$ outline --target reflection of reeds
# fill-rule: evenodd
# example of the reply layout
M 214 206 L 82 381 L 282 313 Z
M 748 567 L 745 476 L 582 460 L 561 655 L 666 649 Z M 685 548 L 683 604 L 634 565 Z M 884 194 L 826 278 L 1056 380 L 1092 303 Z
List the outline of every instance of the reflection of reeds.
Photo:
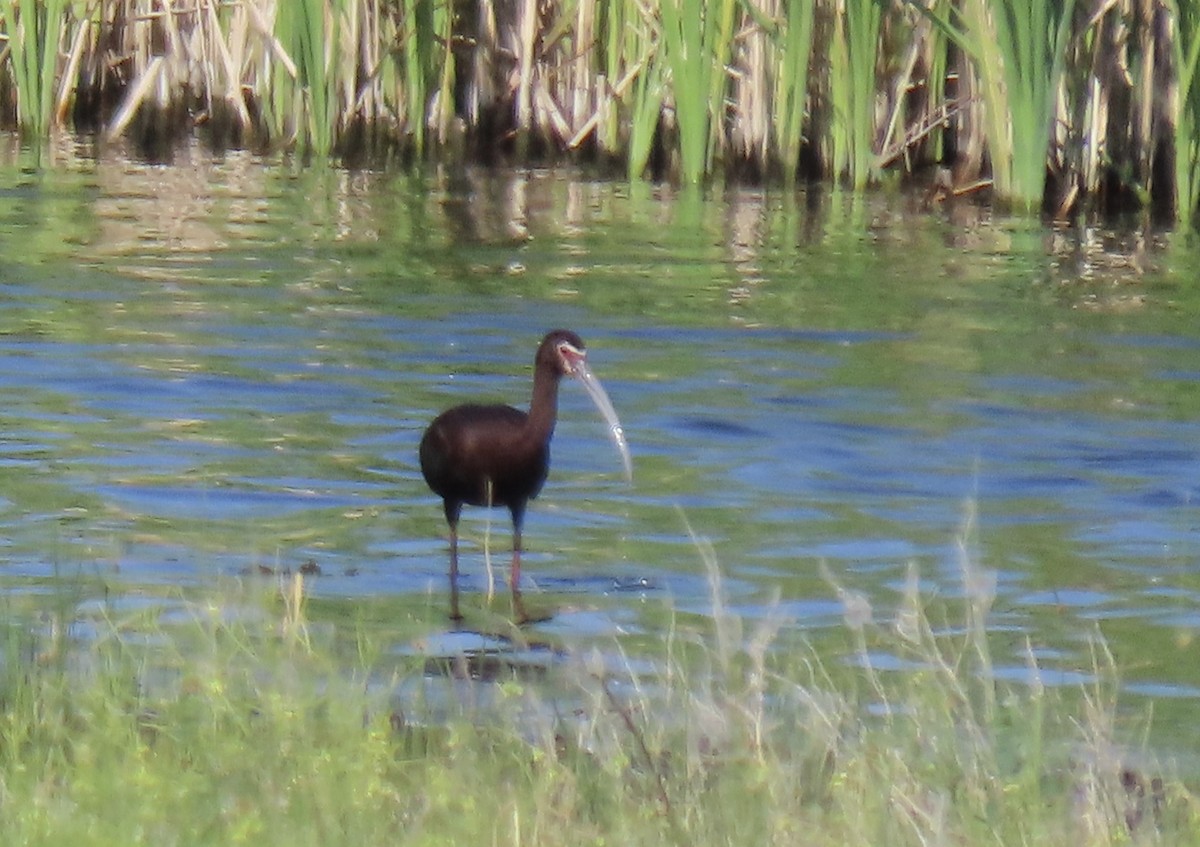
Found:
M 1200 56 L 1200 19 L 1193 4 L 1170 0 L 502 0 L 202 0 L 187 5 L 149 0 L 12 0 L 0 5 L 8 62 L 0 64 L 0 91 L 7 92 L 6 114 L 34 137 L 67 123 L 134 138 L 151 149 L 201 125 L 214 143 L 361 156 L 396 149 L 405 155 L 525 161 L 557 151 L 619 163 L 635 178 L 650 172 L 696 183 L 730 168 L 754 175 L 845 179 L 860 188 L 889 170 L 915 174 L 934 164 L 950 165 L 952 194 L 990 179 L 997 196 L 1023 209 L 1046 207 L 1061 215 L 1095 206 L 1148 205 L 1190 217 L 1200 195 L 1200 86 L 1193 85 Z

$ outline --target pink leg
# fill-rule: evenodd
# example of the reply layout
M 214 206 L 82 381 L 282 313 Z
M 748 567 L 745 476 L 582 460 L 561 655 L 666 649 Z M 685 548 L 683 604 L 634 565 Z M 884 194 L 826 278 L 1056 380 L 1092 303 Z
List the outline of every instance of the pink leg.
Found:
M 528 619 L 521 596 L 520 585 L 521 531 L 519 527 L 514 530 L 513 558 L 510 573 L 510 581 L 515 615 L 518 623 L 526 623 Z

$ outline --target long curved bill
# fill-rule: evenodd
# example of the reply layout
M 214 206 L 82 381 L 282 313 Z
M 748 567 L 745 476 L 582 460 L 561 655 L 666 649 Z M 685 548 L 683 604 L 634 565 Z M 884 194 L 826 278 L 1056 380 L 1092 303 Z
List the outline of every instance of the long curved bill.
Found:
M 633 474 L 631 457 L 625 437 L 623 428 L 608 396 L 598 380 L 592 373 L 583 360 L 577 360 L 573 365 L 572 375 L 579 379 L 593 402 L 609 427 L 609 436 L 621 457 L 626 480 L 631 482 Z

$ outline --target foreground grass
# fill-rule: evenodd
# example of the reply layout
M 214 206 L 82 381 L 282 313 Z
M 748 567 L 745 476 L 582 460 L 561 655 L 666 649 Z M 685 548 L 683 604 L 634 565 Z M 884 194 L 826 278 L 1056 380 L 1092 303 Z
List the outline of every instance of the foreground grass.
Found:
M 227 607 L 198 606 L 191 621 L 145 638 L 145 622 L 107 620 L 84 650 L 10 635 L 0 697 L 0 844 L 521 844 L 793 844 L 824 845 L 1197 843 L 1200 809 L 1183 782 L 1143 763 L 1135 768 L 1115 742 L 1115 671 L 1101 644 L 1095 647 L 1094 682 L 1084 691 L 1058 691 L 1030 682 L 1008 688 L 993 676 L 982 631 L 986 600 L 971 600 L 950 636 L 933 633 L 913 577 L 893 626 L 873 626 L 862 599 L 843 590 L 852 663 L 824 663 L 809 651 L 777 649 L 789 631 L 770 619 L 753 631 L 723 610 L 714 568 L 714 611 L 704 622 L 680 617 L 657 649 L 655 674 L 612 673 L 613 657 L 566 657 L 536 682 L 513 675 L 488 683 L 429 676 L 425 665 L 383 667 L 383 652 L 360 630 L 349 641 L 307 622 L 299 577 L 255 614 L 229 615 Z M 902 675 L 877 672 L 871 657 L 881 648 L 906 660 Z

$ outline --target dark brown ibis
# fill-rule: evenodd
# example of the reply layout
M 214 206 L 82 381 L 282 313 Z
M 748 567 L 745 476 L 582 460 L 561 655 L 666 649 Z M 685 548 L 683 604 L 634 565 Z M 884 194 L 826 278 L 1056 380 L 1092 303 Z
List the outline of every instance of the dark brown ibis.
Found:
M 528 413 L 506 405 L 461 405 L 441 413 L 430 425 L 420 441 L 419 456 L 423 476 L 431 489 L 442 498 L 450 535 L 451 618 L 459 619 L 457 576 L 458 571 L 457 526 L 463 505 L 508 507 L 514 527 L 510 582 L 516 614 L 525 619 L 519 589 L 522 527 L 528 501 L 538 495 L 547 477 L 550 459 L 550 443 L 556 423 L 558 386 L 563 374 L 578 378 L 608 424 L 610 435 L 620 453 L 627 479 L 632 479 L 631 460 L 620 422 L 605 391 L 587 366 L 584 343 L 575 332 L 559 329 L 545 335 L 535 355 L 532 399 Z

